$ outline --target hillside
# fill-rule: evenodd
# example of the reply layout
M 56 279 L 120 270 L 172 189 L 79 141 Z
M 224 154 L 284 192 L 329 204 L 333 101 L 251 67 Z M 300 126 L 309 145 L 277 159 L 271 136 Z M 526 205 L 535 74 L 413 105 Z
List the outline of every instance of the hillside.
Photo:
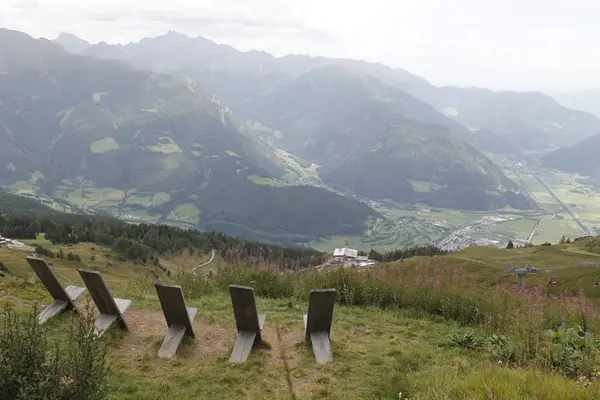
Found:
M 229 111 L 190 79 L 138 70 L 122 63 L 69 54 L 56 45 L 43 39 L 37 40 L 19 32 L 0 30 L 0 135 L 4 145 L 0 151 L 0 164 L 6 168 L 0 179 L 0 183 L 11 190 L 41 193 L 49 197 L 64 199 L 77 206 L 103 211 L 130 221 L 165 222 L 209 231 L 217 229 L 226 233 L 278 242 L 294 243 L 328 235 L 362 232 L 365 220 L 378 214 L 363 204 L 314 187 L 277 188 L 252 184 L 248 176 L 278 177 L 285 171 L 268 145 L 249 133 L 233 119 Z M 312 206 L 311 201 L 318 201 L 319 207 Z
M 318 171 L 323 181 L 337 189 L 373 199 L 389 199 L 405 203 L 425 203 L 440 207 L 460 209 L 496 209 L 509 205 L 515 208 L 535 208 L 535 204 L 524 196 L 515 193 L 517 186 L 511 181 L 484 155 L 461 139 L 471 134 L 461 125 L 438 113 L 430 106 L 399 90 L 385 85 L 371 77 L 352 73 L 341 66 L 332 66 L 315 69 L 267 94 L 256 98 L 248 110 L 249 115 L 271 129 L 269 133 L 260 132 L 269 141 L 319 165 Z
M 600 133 L 572 146 L 558 149 L 546 155 L 542 158 L 542 162 L 545 166 L 558 169 L 565 171 L 580 173 L 585 175 L 600 176 L 600 161 L 597 156 L 600 149 Z
M 600 386 L 595 370 L 594 352 L 586 345 L 580 347 L 579 358 L 554 358 L 546 335 L 557 312 L 572 326 L 577 326 L 582 308 L 589 318 L 587 334 L 597 335 L 597 309 L 583 298 L 560 295 L 561 290 L 577 291 L 577 283 L 596 267 L 579 264 L 597 256 L 581 252 L 585 242 L 570 245 L 509 250 L 475 248 L 441 257 L 412 259 L 372 269 L 370 274 L 346 270 L 283 275 L 264 269 L 222 270 L 211 280 L 198 279 L 184 271 L 170 277 L 157 268 L 120 260 L 118 254 L 100 244 L 80 243 L 65 249 L 81 258 L 81 263 L 50 257 L 55 273 L 62 284 L 82 284 L 76 269 L 83 267 L 100 270 L 113 295 L 134 301 L 124 316 L 130 332 L 109 331 L 100 341 L 107 351 L 106 399 L 112 399 L 215 398 L 284 398 L 363 399 L 397 398 L 428 399 L 496 399 L 534 398 L 560 400 L 567 398 L 594 399 L 600 395 Z M 159 359 L 156 354 L 167 329 L 153 285 L 156 280 L 183 285 L 187 306 L 199 308 L 193 326 L 196 337 L 185 341 L 174 360 Z M 235 324 L 227 287 L 230 283 L 249 284 L 256 290 L 258 311 L 267 315 L 262 344 L 256 347 L 246 363 L 236 365 L 227 362 L 235 339 Z M 334 361 L 326 365 L 318 365 L 303 336 L 302 316 L 307 310 L 308 290 L 319 287 L 337 288 L 339 295 L 334 311 L 331 336 Z M 10 272 L 0 274 L 0 304 L 10 304 L 25 316 L 35 304 L 46 305 L 51 299 L 23 258 L 27 253 L 0 248 L 0 259 Z M 540 296 L 533 285 L 540 282 L 544 293 L 546 273 L 524 279 L 529 288 L 525 295 L 517 296 L 511 287 L 514 275 L 503 272 L 508 260 L 526 260 L 559 276 L 559 286 L 553 289 L 562 304 Z M 69 312 L 50 320 L 46 327 L 51 343 L 66 341 L 71 324 Z M 55 253 L 61 249 L 40 237 L 26 242 L 41 245 Z M 88 299 L 85 295 L 76 304 L 83 311 Z
M 220 45 L 202 37 L 192 38 L 172 32 L 168 34 L 125 45 L 108 45 L 104 43 L 88 46 L 83 53 L 102 58 L 119 59 L 140 67 L 192 76 L 231 107 L 234 112 L 248 118 L 247 110 L 256 100 L 314 69 L 338 64 L 353 73 L 370 76 L 386 85 L 403 91 L 433 106 L 437 112 L 445 114 L 476 133 L 466 139 L 483 151 L 503 153 L 513 153 L 523 149 L 532 150 L 571 145 L 600 131 L 600 121 L 590 113 L 568 110 L 549 97 L 540 93 L 512 92 L 494 92 L 479 88 L 436 87 L 424 79 L 404 70 L 362 61 L 293 55 L 277 58 L 265 52 L 255 51 L 242 52 L 226 45 Z M 437 123 L 431 119 L 426 123 Z
M 494 92 L 486 89 L 472 88 L 440 87 L 425 100 L 435 106 L 437 110 L 445 113 L 473 131 L 475 136 L 479 130 L 489 131 L 509 142 L 515 147 L 530 150 L 569 146 L 600 132 L 600 120 L 591 114 L 566 108 L 547 95 L 537 92 Z
M 595 115 L 600 119 L 600 90 L 596 89 L 570 93 L 560 94 L 553 96 L 557 101 L 567 107 L 577 110 L 587 111 Z
M 406 203 L 423 203 L 445 208 L 490 210 L 510 206 L 514 208 L 535 209 L 535 204 L 527 197 L 518 193 L 516 185 L 506 177 L 498 167 L 473 147 L 458 138 L 439 125 L 424 125 L 397 115 L 388 103 L 374 101 L 364 104 L 338 123 L 323 127 L 321 134 L 311 148 L 311 152 L 322 166 L 319 170 L 323 179 L 331 184 L 347 188 L 362 196 L 389 199 Z

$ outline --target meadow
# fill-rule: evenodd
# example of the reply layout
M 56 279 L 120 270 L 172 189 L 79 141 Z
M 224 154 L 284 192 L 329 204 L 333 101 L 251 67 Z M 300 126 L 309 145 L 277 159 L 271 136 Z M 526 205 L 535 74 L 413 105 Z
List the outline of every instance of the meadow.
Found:
M 171 274 L 155 267 L 121 260 L 113 250 L 86 242 L 61 248 L 80 256 L 82 263 L 49 258 L 62 284 L 80 284 L 76 269 L 84 266 L 101 271 L 114 296 L 131 299 L 134 305 L 125 315 L 131 332 L 112 331 L 101 340 L 107 351 L 106 399 L 160 399 L 174 395 L 180 398 L 255 399 L 395 399 L 400 398 L 421 399 L 592 399 L 600 396 L 598 345 L 599 320 L 596 302 L 587 286 L 577 286 L 595 267 L 583 264 L 596 256 L 596 244 L 588 239 L 572 244 L 508 250 L 473 248 L 446 256 L 428 258 L 420 257 L 378 266 L 369 270 L 351 269 L 281 273 L 266 265 L 254 269 L 217 262 L 212 280 L 190 273 L 179 254 L 170 257 Z M 188 304 L 199 309 L 194 325 L 196 339 L 186 343 L 173 360 L 158 359 L 156 355 L 166 329 L 153 284 L 156 280 L 181 284 Z M 235 365 L 227 362 L 235 337 L 235 326 L 227 288 L 232 283 L 254 286 L 259 312 L 267 314 L 263 343 L 253 352 L 246 363 Z M 338 290 L 332 333 L 334 363 L 318 365 L 303 338 L 302 320 L 310 289 L 328 287 Z M 44 288 L 35 281 L 22 252 L 0 249 L 0 258 L 10 272 L 0 279 L 0 304 L 11 304 L 26 315 L 34 305 L 44 306 L 50 299 Z M 527 277 L 521 295 L 514 291 L 514 276 L 501 273 L 510 260 L 527 259 L 561 276 L 559 288 L 547 288 L 544 275 Z M 62 340 L 72 317 L 66 314 L 51 321 L 46 328 L 51 340 Z M 28 242 L 40 244 L 56 252 L 58 248 L 40 238 Z M 77 303 L 85 310 L 87 297 Z

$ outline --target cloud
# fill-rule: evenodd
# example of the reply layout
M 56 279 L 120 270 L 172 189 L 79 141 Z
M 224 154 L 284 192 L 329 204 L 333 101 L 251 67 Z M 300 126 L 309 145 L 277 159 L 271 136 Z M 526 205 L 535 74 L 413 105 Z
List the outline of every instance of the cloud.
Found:
M 405 69 L 441 85 L 481 86 L 499 89 L 548 89 L 562 91 L 600 86 L 600 75 L 596 73 L 600 60 L 596 38 L 600 36 L 600 2 L 593 0 L 505 0 L 501 2 L 474 0 L 351 0 L 200 0 L 149 0 L 139 1 L 105 0 L 0 0 L 0 26 L 23 31 L 35 36 L 54 37 L 63 31 L 72 32 L 91 42 L 125 43 L 163 34 L 171 30 L 194 36 L 204 36 L 243 50 L 256 49 L 268 51 L 276 55 L 295 53 L 366 59 Z
M 40 1 L 36 0 L 20 0 L 13 2 L 12 7 L 13 8 L 19 10 L 25 10 L 32 9 L 37 7 L 41 4 Z
M 201 16 L 170 11 L 166 11 L 148 10 L 140 13 L 141 18 L 146 21 L 163 24 L 163 25 L 173 27 L 175 26 L 185 30 L 194 29 L 205 32 L 214 36 L 223 36 L 249 35 L 255 38 L 273 35 L 277 35 L 296 36 L 309 39 L 324 40 L 331 38 L 325 30 L 312 28 L 296 22 L 284 22 L 271 19 L 250 18 L 245 16 L 225 16 L 221 17 Z

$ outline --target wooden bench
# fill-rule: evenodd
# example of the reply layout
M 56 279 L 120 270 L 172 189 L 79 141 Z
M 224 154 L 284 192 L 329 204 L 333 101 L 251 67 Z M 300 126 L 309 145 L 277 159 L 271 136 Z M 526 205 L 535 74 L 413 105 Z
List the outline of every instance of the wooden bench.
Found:
M 254 292 L 253 288 L 239 285 L 230 285 L 229 289 L 235 317 L 237 330 L 237 337 L 229 362 L 243 362 L 247 360 L 254 345 L 261 341 L 261 331 L 265 321 L 266 316 L 257 314 Z
M 304 315 L 305 336 L 307 341 L 311 343 L 315 357 L 318 363 L 323 364 L 333 361 L 333 359 L 329 337 L 331 329 L 334 305 L 337 294 L 335 289 L 319 289 L 315 290 L 311 290 L 309 304 L 308 315 Z
M 131 300 L 115 298 L 113 298 L 104 281 L 101 274 L 98 271 L 78 269 L 85 285 L 90 293 L 97 308 L 100 313 L 99 317 L 95 322 L 95 332 L 99 338 L 116 322 L 121 330 L 129 331 L 122 314 L 131 306 Z
M 48 265 L 45 260 L 36 257 L 28 256 L 26 260 L 52 297 L 54 301 L 38 315 L 39 324 L 43 324 L 53 317 L 65 310 L 71 310 L 78 311 L 74 304 L 74 302 L 79 296 L 85 292 L 85 288 L 71 285 L 63 288 Z
M 186 307 L 183 291 L 181 286 L 160 283 L 156 283 L 155 286 L 168 327 L 166 336 L 158 353 L 158 357 L 163 358 L 169 358 L 173 357 L 185 336 L 194 337 L 192 322 L 197 312 L 197 308 Z

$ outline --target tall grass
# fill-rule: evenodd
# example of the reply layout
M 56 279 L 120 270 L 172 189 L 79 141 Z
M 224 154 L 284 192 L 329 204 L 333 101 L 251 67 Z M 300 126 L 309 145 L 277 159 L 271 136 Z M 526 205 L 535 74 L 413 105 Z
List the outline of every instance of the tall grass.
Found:
M 372 306 L 386 309 L 393 308 L 413 309 L 455 321 L 464 326 L 475 327 L 487 338 L 494 335 L 498 340 L 491 340 L 491 353 L 497 355 L 500 361 L 511 362 L 520 365 L 534 364 L 547 370 L 557 369 L 570 375 L 590 374 L 599 363 L 596 343 L 576 349 L 577 368 L 572 368 L 573 360 L 564 360 L 557 355 L 556 330 L 571 328 L 575 331 L 595 335 L 600 325 L 597 310 L 581 291 L 578 296 L 571 296 L 566 293 L 552 296 L 546 295 L 540 287 L 525 288 L 520 294 L 507 288 L 472 285 L 456 270 L 450 270 L 425 261 L 409 276 L 404 269 L 384 268 L 369 270 L 352 268 L 298 273 L 282 272 L 269 267 L 255 268 L 238 267 L 222 269 L 209 280 L 191 275 L 183 275 L 179 277 L 188 297 L 192 298 L 217 291 L 226 291 L 230 284 L 244 284 L 253 287 L 258 296 L 270 298 L 293 298 L 306 301 L 312 288 L 335 288 L 338 293 L 338 303 L 348 306 Z

